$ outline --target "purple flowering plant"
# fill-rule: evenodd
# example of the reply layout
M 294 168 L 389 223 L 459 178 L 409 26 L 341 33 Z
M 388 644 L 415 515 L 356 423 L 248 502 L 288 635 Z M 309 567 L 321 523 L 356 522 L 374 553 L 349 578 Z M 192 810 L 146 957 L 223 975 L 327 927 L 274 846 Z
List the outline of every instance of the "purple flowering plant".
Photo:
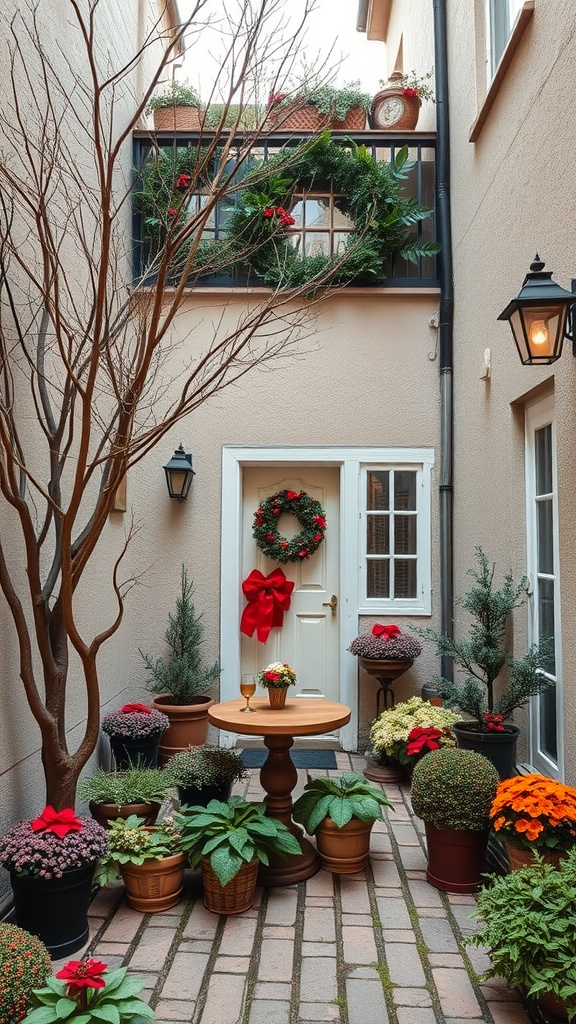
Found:
M 109 735 L 135 739 L 140 739 L 163 733 L 169 726 L 169 717 L 155 709 L 139 703 L 135 702 L 125 705 L 119 709 L 104 716 L 102 720 L 102 730 Z
M 407 658 L 414 659 L 422 653 L 422 646 L 419 640 L 412 636 L 402 633 L 396 625 L 383 625 L 378 623 L 373 626 L 371 633 L 361 634 L 352 641 L 348 648 L 351 653 L 360 657 L 370 659 L 398 659 Z
M 40 817 L 31 821 L 20 821 L 0 838 L 0 866 L 19 875 L 29 875 L 47 879 L 61 877 L 67 869 L 79 868 L 99 861 L 108 850 L 109 842 L 108 832 L 93 820 L 78 818 L 70 807 L 59 812 L 47 805 Z

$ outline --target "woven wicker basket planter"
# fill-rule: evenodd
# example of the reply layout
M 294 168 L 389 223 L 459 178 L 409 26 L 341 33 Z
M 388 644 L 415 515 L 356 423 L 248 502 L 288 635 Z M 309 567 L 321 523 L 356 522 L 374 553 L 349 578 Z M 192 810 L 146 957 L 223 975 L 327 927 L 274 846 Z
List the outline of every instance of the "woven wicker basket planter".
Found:
M 301 106 L 295 103 L 293 107 L 288 106 L 272 113 L 270 117 L 270 130 L 275 131 L 294 130 L 320 132 L 328 128 L 336 130 L 363 130 L 366 126 L 366 111 L 360 107 L 354 107 L 350 109 L 344 121 L 333 120 L 330 115 L 319 113 L 318 108 L 313 104 Z
M 251 862 L 242 866 L 236 875 L 227 885 L 223 887 L 206 857 L 200 860 L 201 873 L 204 890 L 204 904 L 209 911 L 219 914 L 232 915 L 239 914 L 249 909 L 253 904 L 255 895 L 258 867 L 259 863 L 257 857 Z
M 200 128 L 200 112 L 197 107 L 183 106 L 173 106 L 169 107 L 163 107 L 153 110 L 154 130 L 187 131 L 198 131 Z

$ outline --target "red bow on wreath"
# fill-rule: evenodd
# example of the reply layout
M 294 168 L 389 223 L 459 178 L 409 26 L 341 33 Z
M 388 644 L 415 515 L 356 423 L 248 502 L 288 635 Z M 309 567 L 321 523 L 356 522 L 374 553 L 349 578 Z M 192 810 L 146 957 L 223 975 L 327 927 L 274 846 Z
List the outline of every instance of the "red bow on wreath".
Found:
M 258 641 L 266 644 L 272 626 L 283 626 L 283 613 L 289 609 L 294 583 L 287 580 L 282 570 L 277 568 L 266 577 L 258 570 L 253 570 L 242 584 L 242 589 L 248 603 L 243 612 L 240 627 L 241 632 L 250 637 L 256 632 Z
M 383 639 L 388 640 L 399 635 L 401 631 L 398 626 L 393 624 L 389 625 L 377 624 L 373 626 L 372 632 L 374 636 L 381 636 Z

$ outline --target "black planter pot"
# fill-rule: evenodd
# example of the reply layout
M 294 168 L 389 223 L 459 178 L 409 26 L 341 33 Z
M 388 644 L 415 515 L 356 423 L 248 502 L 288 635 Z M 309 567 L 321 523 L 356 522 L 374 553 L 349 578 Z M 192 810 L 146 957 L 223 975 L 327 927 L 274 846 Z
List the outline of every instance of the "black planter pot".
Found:
M 130 738 L 118 735 L 109 736 L 117 771 L 123 771 L 128 770 L 133 766 L 137 765 L 141 767 L 156 767 L 158 763 L 158 755 L 161 737 L 159 733 L 152 736 L 138 739 Z
M 481 731 L 480 726 L 474 728 L 476 723 L 458 722 L 452 726 L 458 747 L 474 751 L 483 755 L 494 764 L 502 781 L 515 775 L 516 755 L 516 747 L 520 729 L 512 725 L 507 725 L 504 733 Z
M 11 871 L 11 882 L 14 898 L 14 905 L 17 925 L 40 938 L 44 943 L 53 959 L 67 958 L 83 946 L 88 941 L 89 931 L 87 914 L 90 901 L 95 864 L 65 871 L 61 878 L 46 879 L 35 876 L 21 876 Z
M 195 787 L 184 787 L 178 786 L 179 799 L 181 805 L 193 806 L 197 805 L 206 807 L 210 801 L 214 799 L 222 802 L 226 802 L 231 794 L 232 783 L 224 783 L 205 786 L 201 788 Z

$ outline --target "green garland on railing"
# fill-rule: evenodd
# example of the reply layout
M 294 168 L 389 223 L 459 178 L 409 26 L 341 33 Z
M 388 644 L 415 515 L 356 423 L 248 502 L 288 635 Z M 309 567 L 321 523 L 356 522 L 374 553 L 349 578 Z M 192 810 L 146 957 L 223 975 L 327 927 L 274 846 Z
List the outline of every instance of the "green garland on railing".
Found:
M 208 273 L 230 273 L 240 262 L 261 281 L 282 288 L 376 282 L 384 277 L 383 264 L 394 252 L 412 262 L 440 251 L 437 243 L 420 241 L 409 233 L 416 223 L 427 218 L 432 211 L 421 206 L 415 198 L 404 198 L 402 184 L 412 167 L 406 146 L 399 150 L 392 162 L 376 161 L 364 145 L 356 145 L 350 138 L 336 144 L 327 131 L 313 141 L 291 147 L 288 160 L 286 147 L 266 163 L 253 160 L 236 195 L 236 205 L 227 204 L 226 237 L 216 242 L 201 240 L 191 272 L 198 277 Z M 187 197 L 207 186 L 216 166 L 217 155 L 208 160 L 202 150 L 190 146 L 185 149 L 163 150 L 144 168 L 141 191 L 135 196 L 143 217 L 146 238 L 151 252 L 157 252 L 174 224 L 185 226 Z M 302 256 L 288 238 L 287 229 L 294 222 L 290 214 L 294 191 L 322 191 L 330 188 L 344 196 L 355 230 L 351 233 L 344 256 Z M 193 240 L 188 239 L 178 254 L 185 260 Z

